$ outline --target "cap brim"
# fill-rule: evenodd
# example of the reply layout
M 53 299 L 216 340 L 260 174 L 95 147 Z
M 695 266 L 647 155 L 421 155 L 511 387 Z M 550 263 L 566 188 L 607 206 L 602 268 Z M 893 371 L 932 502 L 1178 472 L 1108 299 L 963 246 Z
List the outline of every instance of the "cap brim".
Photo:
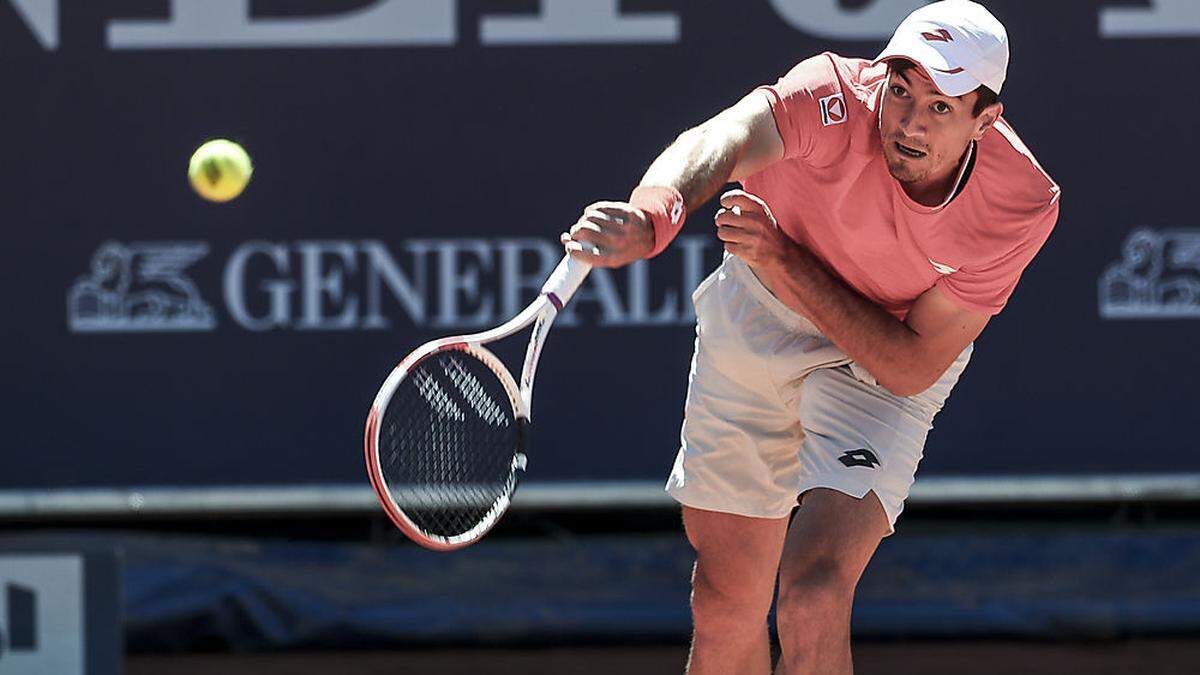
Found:
M 909 60 L 918 65 L 943 95 L 954 97 L 961 96 L 976 90 L 982 82 L 960 67 L 953 67 L 937 49 L 929 44 L 918 40 L 893 40 L 875 60 L 875 64 L 901 58 Z

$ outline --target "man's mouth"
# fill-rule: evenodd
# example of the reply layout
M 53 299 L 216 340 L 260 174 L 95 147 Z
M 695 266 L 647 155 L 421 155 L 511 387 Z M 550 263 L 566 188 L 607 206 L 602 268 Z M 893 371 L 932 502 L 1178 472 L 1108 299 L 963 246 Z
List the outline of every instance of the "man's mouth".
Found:
M 908 157 L 916 159 L 924 158 L 927 153 L 923 151 L 907 146 L 898 142 L 895 142 L 895 146 L 900 153 Z

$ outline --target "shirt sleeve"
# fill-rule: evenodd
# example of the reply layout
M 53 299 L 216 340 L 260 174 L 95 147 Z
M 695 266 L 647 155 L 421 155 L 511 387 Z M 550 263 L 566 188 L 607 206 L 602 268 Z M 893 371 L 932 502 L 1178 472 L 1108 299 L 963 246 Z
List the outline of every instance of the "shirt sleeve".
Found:
M 969 310 L 995 316 L 1003 309 L 1014 290 L 1024 270 L 1042 247 L 1056 224 L 1059 212 L 1058 195 L 1043 210 L 1033 213 L 1027 220 L 1027 227 L 1019 231 L 1024 233 L 1003 254 L 992 259 L 969 267 L 964 267 L 940 279 L 936 285 L 956 303 Z
M 852 112 L 844 93 L 832 59 L 827 53 L 803 60 L 774 84 L 759 87 L 768 97 L 777 128 L 784 143 L 786 159 L 801 159 L 815 166 L 827 164 L 826 158 L 848 144 L 850 126 L 847 122 Z

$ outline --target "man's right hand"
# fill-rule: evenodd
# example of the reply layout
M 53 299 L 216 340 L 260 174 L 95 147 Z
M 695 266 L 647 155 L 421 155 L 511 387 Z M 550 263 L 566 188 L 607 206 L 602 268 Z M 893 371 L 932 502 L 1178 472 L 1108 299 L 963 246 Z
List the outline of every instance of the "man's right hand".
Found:
M 598 267 L 616 268 L 645 257 L 654 250 L 655 234 L 653 226 L 644 212 L 625 202 L 604 201 L 592 204 L 585 208 L 582 216 L 569 232 L 561 234 L 560 239 L 568 253 L 574 257 Z

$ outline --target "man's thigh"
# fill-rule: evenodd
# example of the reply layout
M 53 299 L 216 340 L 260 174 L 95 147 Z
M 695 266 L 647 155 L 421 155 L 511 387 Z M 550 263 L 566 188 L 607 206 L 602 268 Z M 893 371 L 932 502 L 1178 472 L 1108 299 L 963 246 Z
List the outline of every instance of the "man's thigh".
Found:
M 764 617 L 769 610 L 773 596 L 775 580 L 788 528 L 788 518 L 755 518 L 683 506 L 683 521 L 688 538 L 697 553 L 697 560 L 694 583 L 698 591 L 705 590 L 735 604 L 744 604 L 746 609 L 762 613 Z
M 796 491 L 801 494 L 816 488 L 830 488 L 853 498 L 871 497 L 882 507 L 891 528 L 902 511 L 924 450 L 925 443 L 937 409 L 913 399 L 895 396 L 879 386 L 862 381 L 849 366 L 816 370 L 807 376 L 802 384 L 798 412 L 804 431 L 804 439 L 799 452 L 801 472 Z
M 833 489 L 817 488 L 804 493 L 786 536 L 780 571 L 781 588 L 793 583 L 805 583 L 814 576 L 837 575 L 831 582 L 854 587 L 881 541 L 891 530 L 888 516 L 874 492 L 869 492 L 858 498 Z

